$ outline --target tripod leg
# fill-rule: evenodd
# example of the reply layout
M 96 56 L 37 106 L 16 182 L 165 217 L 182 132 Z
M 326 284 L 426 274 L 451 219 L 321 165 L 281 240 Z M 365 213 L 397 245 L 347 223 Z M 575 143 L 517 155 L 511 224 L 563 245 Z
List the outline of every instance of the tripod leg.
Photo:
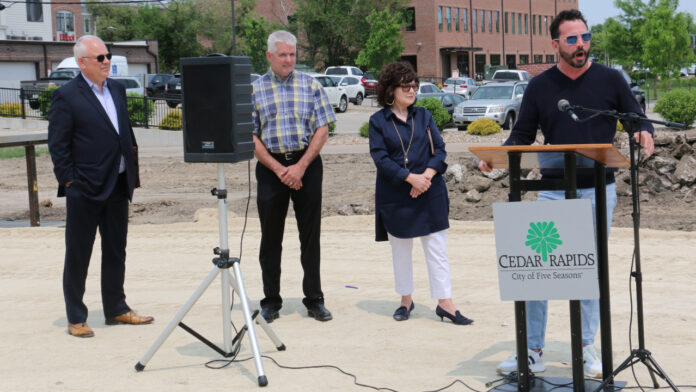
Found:
M 237 290 L 236 291 L 241 300 L 245 322 L 248 329 L 249 339 L 254 357 L 258 376 L 258 386 L 266 386 L 268 382 L 264 372 L 263 364 L 262 363 L 257 341 L 254 324 L 252 319 L 244 285 L 241 274 L 240 264 L 238 261 L 233 264 L 234 271 L 234 275 L 236 279 Z
M 213 269 L 189 299 L 170 322 L 148 351 L 135 366 L 136 371 L 142 371 L 146 365 L 159 348 L 183 319 L 200 297 L 210 285 L 220 271 L 220 268 L 214 267 Z
M 256 324 L 262 327 L 262 328 L 269 338 L 272 340 L 278 351 L 284 351 L 286 348 L 282 341 L 280 339 L 274 332 L 268 324 L 263 317 L 259 316 L 255 318 Z M 235 292 L 239 292 L 237 285 L 235 280 L 230 280 L 230 284 L 232 288 Z
M 652 365 L 657 371 L 659 376 L 664 379 L 673 390 L 678 392 L 680 390 L 676 386 L 672 381 L 660 367 L 650 353 L 646 358 Z M 654 388 L 659 388 L 659 384 L 658 384 L 652 371 L 649 371 L 653 381 Z M 648 366 L 647 366 L 649 370 L 653 370 Z

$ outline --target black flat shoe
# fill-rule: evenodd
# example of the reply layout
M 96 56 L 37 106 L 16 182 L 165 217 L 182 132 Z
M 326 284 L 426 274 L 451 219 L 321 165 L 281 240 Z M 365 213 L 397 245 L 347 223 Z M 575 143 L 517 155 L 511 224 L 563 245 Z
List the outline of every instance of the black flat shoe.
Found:
M 445 317 L 447 318 L 457 325 L 468 325 L 475 321 L 464 316 L 457 310 L 454 316 L 443 309 L 438 305 L 436 308 L 436 315 L 440 317 L 442 322 Z
M 261 314 L 261 315 L 267 323 L 272 323 L 274 319 L 280 318 L 279 317 L 279 309 L 269 306 L 265 306 L 267 307 L 262 307 Z
M 397 321 L 404 321 L 409 319 L 410 313 L 414 308 L 414 303 L 413 301 L 408 309 L 404 306 L 399 306 L 394 313 L 393 318 Z
M 308 316 L 313 318 L 319 321 L 328 321 L 333 319 L 331 314 L 322 303 L 316 303 L 310 306 L 307 306 Z

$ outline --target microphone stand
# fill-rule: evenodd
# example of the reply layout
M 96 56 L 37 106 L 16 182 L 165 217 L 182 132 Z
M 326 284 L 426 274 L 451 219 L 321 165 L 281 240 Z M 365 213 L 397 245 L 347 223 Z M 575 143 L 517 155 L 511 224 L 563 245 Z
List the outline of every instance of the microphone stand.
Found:
M 608 384 L 612 384 L 615 377 L 622 371 L 638 362 L 643 363 L 648 370 L 655 389 L 660 388 L 655 375 L 661 378 L 675 391 L 680 391 L 669 377 L 661 368 L 653 357 L 650 351 L 645 348 L 645 340 L 643 311 L 642 276 L 640 258 L 640 248 L 639 235 L 640 219 L 638 175 L 639 168 L 636 156 L 639 151 L 634 135 L 638 130 L 639 122 L 646 122 L 686 129 L 684 124 L 649 119 L 635 113 L 620 113 L 614 110 L 600 110 L 585 108 L 581 106 L 570 106 L 570 110 L 590 112 L 594 114 L 586 118 L 574 121 L 584 122 L 601 115 L 613 117 L 622 122 L 629 137 L 630 170 L 633 208 L 632 212 L 634 235 L 635 270 L 630 273 L 635 280 L 636 286 L 637 320 L 638 330 L 638 349 L 633 349 L 626 360 L 617 367 L 612 373 L 605 377 L 603 381 L 595 391 L 603 390 Z M 608 358 L 606 363 L 611 364 L 611 358 Z M 604 355 L 602 359 L 604 365 L 605 361 Z M 605 339 L 604 332 L 601 340 Z

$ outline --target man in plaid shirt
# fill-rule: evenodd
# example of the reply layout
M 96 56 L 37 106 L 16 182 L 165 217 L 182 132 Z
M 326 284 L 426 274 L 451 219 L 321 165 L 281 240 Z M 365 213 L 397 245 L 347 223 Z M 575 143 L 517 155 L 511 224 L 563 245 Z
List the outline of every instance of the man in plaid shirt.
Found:
M 320 238 L 322 183 L 323 171 L 320 151 L 328 138 L 328 124 L 336 120 L 333 110 L 320 83 L 310 76 L 294 69 L 296 62 L 296 37 L 287 31 L 277 31 L 268 36 L 268 50 L 266 54 L 272 68 L 253 83 L 253 110 L 255 153 L 258 163 L 256 168 L 257 188 L 257 204 L 262 234 L 259 257 L 262 273 L 265 297 L 261 300 L 262 316 L 269 323 L 278 318 L 282 303 L 280 293 L 281 257 L 284 226 L 290 199 L 292 199 L 301 243 L 301 264 L 304 271 L 303 288 L 304 296 L 303 303 L 307 308 L 309 316 L 321 321 L 332 320 L 332 314 L 325 308 L 320 276 Z

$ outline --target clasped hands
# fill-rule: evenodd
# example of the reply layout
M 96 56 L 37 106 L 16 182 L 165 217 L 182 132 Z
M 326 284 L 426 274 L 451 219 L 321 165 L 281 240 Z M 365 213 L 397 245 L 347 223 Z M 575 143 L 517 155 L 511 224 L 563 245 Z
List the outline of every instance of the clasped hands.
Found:
M 277 176 L 283 184 L 289 187 L 294 190 L 299 190 L 303 186 L 302 179 L 304 175 L 305 170 L 299 164 L 295 164 L 290 166 L 282 166 L 276 173 Z
M 427 168 L 422 174 L 418 174 L 410 173 L 406 179 L 406 180 L 412 187 L 410 191 L 410 196 L 415 199 L 425 192 L 430 188 L 432 179 L 437 172 L 431 168 Z

